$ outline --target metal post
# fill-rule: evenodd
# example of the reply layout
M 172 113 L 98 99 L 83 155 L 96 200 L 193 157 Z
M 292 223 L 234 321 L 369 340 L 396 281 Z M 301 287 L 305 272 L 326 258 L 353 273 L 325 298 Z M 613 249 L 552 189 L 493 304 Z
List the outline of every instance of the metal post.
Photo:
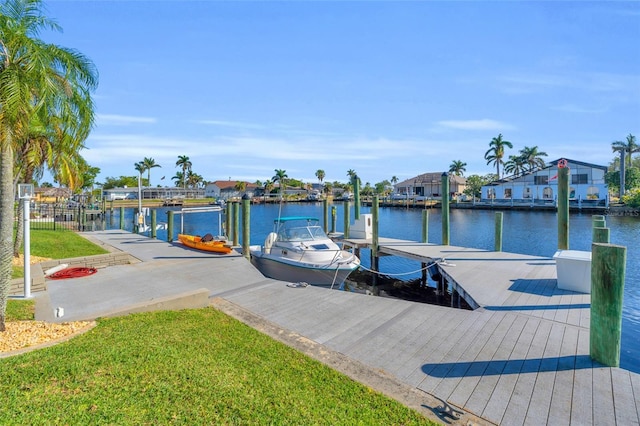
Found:
M 502 252 L 503 223 L 503 212 L 495 212 L 495 225 L 494 238 L 495 252 Z
M 26 195 L 23 199 L 23 233 L 24 255 L 24 298 L 31 298 L 31 286 L 30 263 L 30 197 Z
M 246 193 L 242 198 L 242 219 L 243 223 L 242 230 L 243 228 L 242 243 L 242 250 L 244 258 L 250 259 L 250 201 L 249 197 Z
M 626 172 L 625 157 L 626 153 L 625 150 L 621 150 L 620 153 L 620 192 L 619 190 L 620 201 L 622 201 L 622 197 L 623 197 L 625 193 L 626 179 Z
M 626 259 L 626 247 L 609 244 L 592 243 L 592 250 L 590 332 L 590 357 L 596 361 L 611 367 L 619 367 L 620 361 L 621 333 L 622 327 L 622 313 Z
M 450 237 L 449 214 L 449 180 L 448 173 L 444 172 L 441 176 L 442 217 L 442 245 L 450 245 Z

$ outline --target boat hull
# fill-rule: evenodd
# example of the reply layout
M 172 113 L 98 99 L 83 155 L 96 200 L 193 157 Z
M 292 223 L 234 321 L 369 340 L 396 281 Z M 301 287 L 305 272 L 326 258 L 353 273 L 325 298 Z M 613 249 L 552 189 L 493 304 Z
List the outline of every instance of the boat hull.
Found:
M 287 263 L 276 257 L 270 257 L 252 251 L 251 256 L 251 263 L 265 276 L 277 280 L 296 283 L 303 282 L 316 286 L 329 287 L 338 288 L 352 272 L 360 265 L 353 263 L 342 265 L 338 268 L 329 266 L 325 267 L 321 267 L 302 263 L 296 264 Z

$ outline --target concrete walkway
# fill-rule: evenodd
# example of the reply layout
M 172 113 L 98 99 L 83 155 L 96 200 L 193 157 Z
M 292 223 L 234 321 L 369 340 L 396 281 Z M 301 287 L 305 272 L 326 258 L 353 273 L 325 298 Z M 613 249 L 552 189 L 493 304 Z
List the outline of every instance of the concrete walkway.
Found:
M 218 256 L 189 250 L 180 245 L 150 239 L 121 231 L 104 231 L 86 235 L 134 255 L 141 263 L 100 269 L 97 274 L 79 279 L 48 282 L 48 291 L 38 296 L 36 318 L 57 321 L 95 318 L 126 310 L 127 306 L 140 306 L 206 288 L 213 306 L 280 340 L 297 348 L 361 382 L 394 398 L 432 418 L 451 424 L 577 424 L 640 425 L 640 376 L 625 370 L 594 365 L 584 354 L 584 335 L 574 326 L 561 324 L 550 319 L 526 316 L 506 310 L 465 311 L 393 299 L 374 297 L 313 287 L 291 288 L 286 283 L 265 278 L 238 254 Z M 55 318 L 52 311 L 63 306 L 64 318 Z

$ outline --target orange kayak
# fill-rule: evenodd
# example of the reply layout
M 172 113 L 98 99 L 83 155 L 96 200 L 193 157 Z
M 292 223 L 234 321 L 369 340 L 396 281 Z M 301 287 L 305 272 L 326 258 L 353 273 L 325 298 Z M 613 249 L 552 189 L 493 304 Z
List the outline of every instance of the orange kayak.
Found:
M 218 240 L 208 241 L 201 241 L 201 236 L 196 236 L 184 234 L 178 234 L 178 238 L 180 242 L 186 246 L 196 249 L 204 251 L 227 254 L 232 252 L 232 248 L 227 244 L 227 241 Z

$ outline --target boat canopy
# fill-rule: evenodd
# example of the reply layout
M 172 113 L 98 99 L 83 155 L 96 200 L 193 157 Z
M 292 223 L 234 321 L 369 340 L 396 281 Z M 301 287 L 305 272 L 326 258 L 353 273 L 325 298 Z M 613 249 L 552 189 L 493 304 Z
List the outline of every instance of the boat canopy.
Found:
M 298 220 L 315 221 L 319 221 L 319 219 L 315 217 L 299 216 L 292 216 L 288 217 L 284 217 L 278 218 L 274 220 L 274 223 L 281 223 Z

